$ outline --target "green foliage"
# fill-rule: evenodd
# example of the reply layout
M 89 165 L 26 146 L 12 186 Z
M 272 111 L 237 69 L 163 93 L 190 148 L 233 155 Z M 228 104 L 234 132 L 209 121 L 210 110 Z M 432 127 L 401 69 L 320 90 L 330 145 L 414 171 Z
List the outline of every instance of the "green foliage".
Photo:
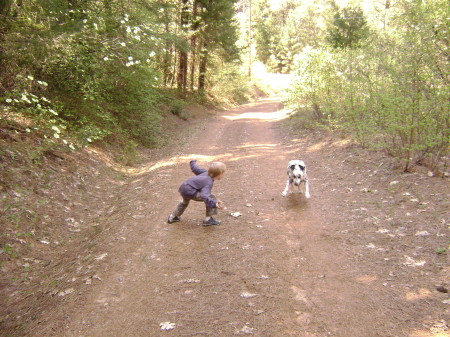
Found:
M 435 168 L 440 158 L 448 154 L 450 137 L 450 113 L 448 107 L 450 96 L 447 74 L 441 72 L 449 64 L 441 47 L 446 43 L 441 24 L 449 14 L 443 9 L 446 1 L 436 0 L 429 4 L 421 3 L 404 3 L 406 11 L 390 22 L 396 29 L 391 31 L 385 30 L 372 37 L 372 44 L 356 49 L 305 49 L 296 64 L 296 80 L 291 91 L 290 100 L 298 111 L 312 110 L 317 120 L 349 133 L 365 146 L 384 149 L 402 161 L 407 172 L 413 164 L 420 163 Z
M 355 48 L 361 46 L 362 42 L 367 39 L 369 32 L 367 22 L 364 16 L 364 12 L 359 8 L 346 7 L 341 10 L 339 8 L 334 16 L 333 24 L 328 29 L 327 41 L 335 48 Z
M 260 61 L 266 65 L 267 69 L 274 72 L 287 73 L 291 72 L 295 57 L 298 54 L 306 47 L 310 46 L 314 47 L 319 46 L 324 38 L 325 32 L 319 27 L 323 26 L 324 16 L 327 15 L 325 9 L 325 1 L 286 1 L 276 8 L 271 8 L 271 3 L 267 0 L 256 1 L 254 13 L 255 18 L 254 31 L 254 35 L 257 55 Z
M 250 86 L 251 84 L 238 63 L 230 63 L 225 67 L 220 63 L 220 58 L 217 56 L 212 58 L 211 65 L 212 74 L 210 77 L 209 92 L 208 92 L 211 98 L 216 104 L 224 106 L 228 104 L 232 104 L 248 102 L 249 98 L 246 94 L 250 92 Z
M 0 53 L 0 100 L 5 103 L 1 119 L 5 121 L 15 114 L 26 116 L 35 128 L 43 131 L 54 142 L 67 142 L 67 146 L 74 148 L 73 140 L 68 141 L 68 134 L 77 139 L 80 145 L 104 139 L 116 139 L 113 134 L 119 134 L 141 145 L 155 146 L 161 137 L 162 106 L 167 87 L 172 87 L 177 76 L 176 69 L 177 56 L 175 50 L 191 51 L 187 35 L 191 33 L 188 29 L 180 29 L 177 19 L 180 12 L 179 2 L 152 0 L 144 2 L 102 1 L 51 1 L 38 0 L 31 2 L 10 2 L 2 4 L 0 11 L 4 16 L 0 20 L 0 39 L 2 46 Z M 190 67 L 192 79 L 198 78 L 199 50 L 206 56 L 203 69 L 203 78 L 209 80 L 210 70 L 219 64 L 234 61 L 239 57 L 235 44 L 237 30 L 234 18 L 234 1 L 198 1 L 194 2 L 199 7 L 197 15 L 188 10 L 190 23 L 195 30 L 191 31 L 205 42 L 196 44 L 197 58 L 193 55 Z M 211 63 L 215 57 L 221 58 L 216 64 Z M 188 1 L 189 6 L 195 4 Z

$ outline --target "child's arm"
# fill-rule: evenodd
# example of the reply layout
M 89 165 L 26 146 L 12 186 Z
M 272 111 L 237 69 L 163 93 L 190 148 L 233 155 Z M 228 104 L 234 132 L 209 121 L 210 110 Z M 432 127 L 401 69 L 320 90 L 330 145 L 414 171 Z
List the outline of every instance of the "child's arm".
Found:
M 197 164 L 197 160 L 191 160 L 190 163 L 190 167 L 192 172 L 196 175 L 198 175 L 202 173 L 207 172 L 207 170 L 199 167 Z

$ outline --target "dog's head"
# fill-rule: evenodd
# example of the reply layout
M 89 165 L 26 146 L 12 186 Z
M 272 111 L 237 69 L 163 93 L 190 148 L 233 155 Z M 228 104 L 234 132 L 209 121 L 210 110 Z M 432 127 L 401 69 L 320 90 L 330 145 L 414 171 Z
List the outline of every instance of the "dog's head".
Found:
M 292 179 L 294 184 L 296 185 L 300 185 L 301 181 L 305 180 L 306 172 L 306 167 L 305 163 L 301 160 L 290 160 L 288 164 L 288 175 L 290 179 Z

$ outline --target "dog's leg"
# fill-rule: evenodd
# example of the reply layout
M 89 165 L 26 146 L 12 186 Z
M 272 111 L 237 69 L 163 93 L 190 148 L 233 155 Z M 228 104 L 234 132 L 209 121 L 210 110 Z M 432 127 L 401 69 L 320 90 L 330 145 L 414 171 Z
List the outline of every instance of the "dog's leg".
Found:
M 289 190 L 290 185 L 290 181 L 288 178 L 285 189 L 284 190 L 281 194 L 283 195 L 281 196 L 286 196 Z
M 310 198 L 309 185 L 308 179 L 306 177 L 305 184 L 305 196 L 306 198 Z

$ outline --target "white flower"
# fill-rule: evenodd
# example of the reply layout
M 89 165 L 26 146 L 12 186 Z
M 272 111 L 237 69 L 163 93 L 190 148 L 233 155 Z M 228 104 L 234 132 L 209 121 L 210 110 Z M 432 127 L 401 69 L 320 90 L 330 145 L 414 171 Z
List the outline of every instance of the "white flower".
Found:
M 121 42 L 120 45 L 122 46 L 126 46 L 126 43 L 125 42 Z
M 156 53 L 153 51 L 149 53 L 150 58 L 151 57 L 155 56 Z
M 108 61 L 110 59 L 106 56 L 102 59 L 104 59 L 104 61 Z
M 60 137 L 58 133 L 54 133 L 53 137 L 58 139 Z
M 124 20 L 119 21 L 123 24 L 127 23 L 124 21 L 126 20 Z
M 89 138 L 86 138 L 86 140 L 90 143 L 93 141 Z
M 6 103 L 11 103 L 12 101 L 12 99 L 8 98 L 4 101 L 6 101 Z
M 94 23 L 93 25 L 95 30 L 98 30 L 98 26 L 97 23 Z
M 57 116 L 59 114 L 57 112 L 52 109 L 48 109 L 49 112 Z
M 73 144 L 69 144 L 69 148 L 72 150 L 75 150 L 75 146 L 74 148 Z
M 52 126 L 51 129 L 55 131 L 57 132 L 55 133 L 60 133 L 60 131 L 58 127 L 56 126 Z
M 27 103 L 31 104 L 31 102 L 24 93 L 21 98 L 21 99 Z
M 82 21 L 83 23 L 87 23 L 87 19 L 83 19 Z
M 32 131 L 28 128 L 26 128 L 26 132 L 29 133 Z
M 34 80 L 34 77 L 30 75 L 31 76 L 27 76 L 28 79 L 30 80 Z
M 131 57 L 130 55 L 128 58 L 129 61 L 132 61 L 133 59 L 132 55 Z

